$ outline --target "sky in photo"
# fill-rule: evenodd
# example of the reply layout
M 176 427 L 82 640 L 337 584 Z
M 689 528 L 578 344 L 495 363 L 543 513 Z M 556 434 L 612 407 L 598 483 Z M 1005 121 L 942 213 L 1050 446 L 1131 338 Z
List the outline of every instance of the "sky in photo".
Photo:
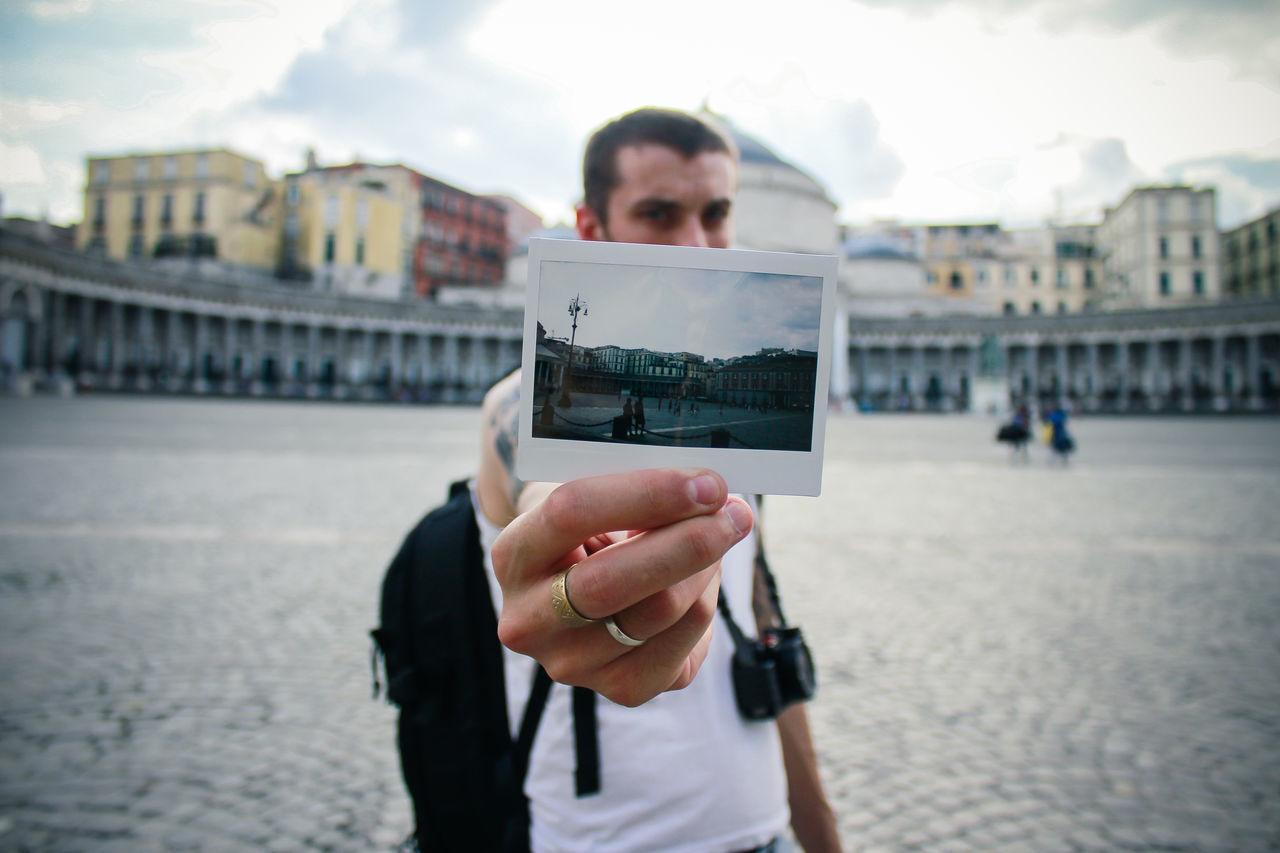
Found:
M 727 358 L 754 353 L 765 347 L 817 351 L 821 316 L 822 278 L 749 272 L 555 261 L 543 261 L 539 283 L 538 318 L 549 335 L 589 348 L 611 344 L 626 348 L 643 348 L 658 352 L 690 352 L 710 358 Z M 579 314 L 576 334 L 568 305 L 577 296 L 587 307 L 587 314 Z
M 1092 222 L 1136 185 L 1187 183 L 1218 187 L 1220 225 L 1229 228 L 1280 204 L 1280 4 L 1272 0 L 798 0 L 783 4 L 743 0 L 654 0 L 638 5 L 571 0 L 12 0 L 0 5 L 0 185 L 6 214 L 80 220 L 86 156 L 226 146 L 264 160 L 273 176 L 302 168 L 308 147 L 325 163 L 399 161 L 475 193 L 511 193 L 552 221 L 568 218 L 579 195 L 579 159 L 585 135 L 609 117 L 646 103 L 695 110 L 704 104 L 816 179 L 838 205 L 841 222 L 999 222 L 1011 228 L 1057 219 Z

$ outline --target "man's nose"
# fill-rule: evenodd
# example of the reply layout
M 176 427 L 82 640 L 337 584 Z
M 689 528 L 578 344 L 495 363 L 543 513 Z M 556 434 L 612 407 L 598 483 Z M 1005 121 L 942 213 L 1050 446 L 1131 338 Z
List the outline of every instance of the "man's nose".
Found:
M 699 247 L 710 247 L 707 232 L 701 221 L 694 217 L 690 217 L 678 233 L 676 245 Z

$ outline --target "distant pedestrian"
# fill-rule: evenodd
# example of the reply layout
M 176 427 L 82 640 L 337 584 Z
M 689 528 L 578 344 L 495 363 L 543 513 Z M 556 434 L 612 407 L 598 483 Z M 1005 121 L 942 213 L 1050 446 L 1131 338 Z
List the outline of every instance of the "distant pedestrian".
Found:
M 1062 464 L 1066 464 L 1070 454 L 1075 450 L 1075 443 L 1067 428 L 1068 413 L 1061 405 L 1053 407 L 1046 418 L 1050 428 L 1050 446 L 1055 456 Z
M 1009 423 L 1002 426 L 996 435 L 997 441 L 1010 443 L 1012 458 L 1026 461 L 1028 457 L 1027 447 L 1031 437 L 1030 422 L 1030 414 L 1027 405 L 1023 404 L 1018 407 Z
M 636 435 L 643 435 L 645 429 L 646 421 L 643 397 L 637 397 L 633 412 L 633 422 Z

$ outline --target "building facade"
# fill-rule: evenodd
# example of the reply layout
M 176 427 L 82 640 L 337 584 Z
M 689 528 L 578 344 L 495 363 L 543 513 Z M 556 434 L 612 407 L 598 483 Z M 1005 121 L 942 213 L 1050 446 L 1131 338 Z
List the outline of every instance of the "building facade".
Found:
M 1223 295 L 1230 298 L 1280 298 L 1280 211 L 1279 207 L 1260 217 L 1223 234 Z
M 1221 296 L 1220 277 L 1219 234 L 1216 223 L 1216 194 L 1213 189 L 1182 186 L 1135 188 L 1115 209 L 1108 209 L 1098 230 L 1098 245 L 1106 270 L 1102 304 L 1105 309 L 1148 308 L 1208 304 Z
M 316 291 L 357 296 L 395 299 L 413 293 L 415 251 L 423 227 L 418 209 L 419 191 L 423 176 L 405 166 L 356 163 L 322 168 L 311 163 L 306 171 L 286 175 L 283 181 L 284 209 L 280 273 L 283 278 L 307 280 Z
M 435 179 L 423 177 L 421 190 L 422 239 L 419 243 L 415 260 L 415 290 L 420 297 L 429 298 L 441 287 L 450 284 L 494 287 L 503 281 L 507 251 L 507 209 L 500 201 L 472 194 Z
M 278 188 L 268 178 L 261 161 L 226 149 L 88 158 L 83 221 L 77 240 L 81 248 L 114 259 L 135 259 L 177 257 L 218 259 L 232 265 L 270 271 L 276 265 L 279 241 L 280 211 Z

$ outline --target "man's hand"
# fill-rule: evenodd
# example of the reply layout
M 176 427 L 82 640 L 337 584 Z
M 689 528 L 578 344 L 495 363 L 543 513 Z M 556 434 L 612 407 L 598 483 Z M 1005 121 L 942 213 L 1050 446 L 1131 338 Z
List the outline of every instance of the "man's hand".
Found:
M 683 688 L 692 681 L 707 653 L 719 589 L 719 560 L 728 549 L 748 534 L 754 521 L 747 503 L 729 496 L 723 479 L 707 470 L 657 469 L 583 479 L 559 486 L 508 525 L 494 544 L 491 555 L 504 600 L 498 631 L 504 645 L 538 659 L 555 681 L 592 688 L 618 704 L 636 706 L 664 691 Z M 559 619 L 551 603 L 552 577 L 572 565 L 567 592 L 574 608 L 590 620 L 611 616 L 625 634 L 646 642 L 631 649 L 612 638 L 602 623 L 573 628 Z

